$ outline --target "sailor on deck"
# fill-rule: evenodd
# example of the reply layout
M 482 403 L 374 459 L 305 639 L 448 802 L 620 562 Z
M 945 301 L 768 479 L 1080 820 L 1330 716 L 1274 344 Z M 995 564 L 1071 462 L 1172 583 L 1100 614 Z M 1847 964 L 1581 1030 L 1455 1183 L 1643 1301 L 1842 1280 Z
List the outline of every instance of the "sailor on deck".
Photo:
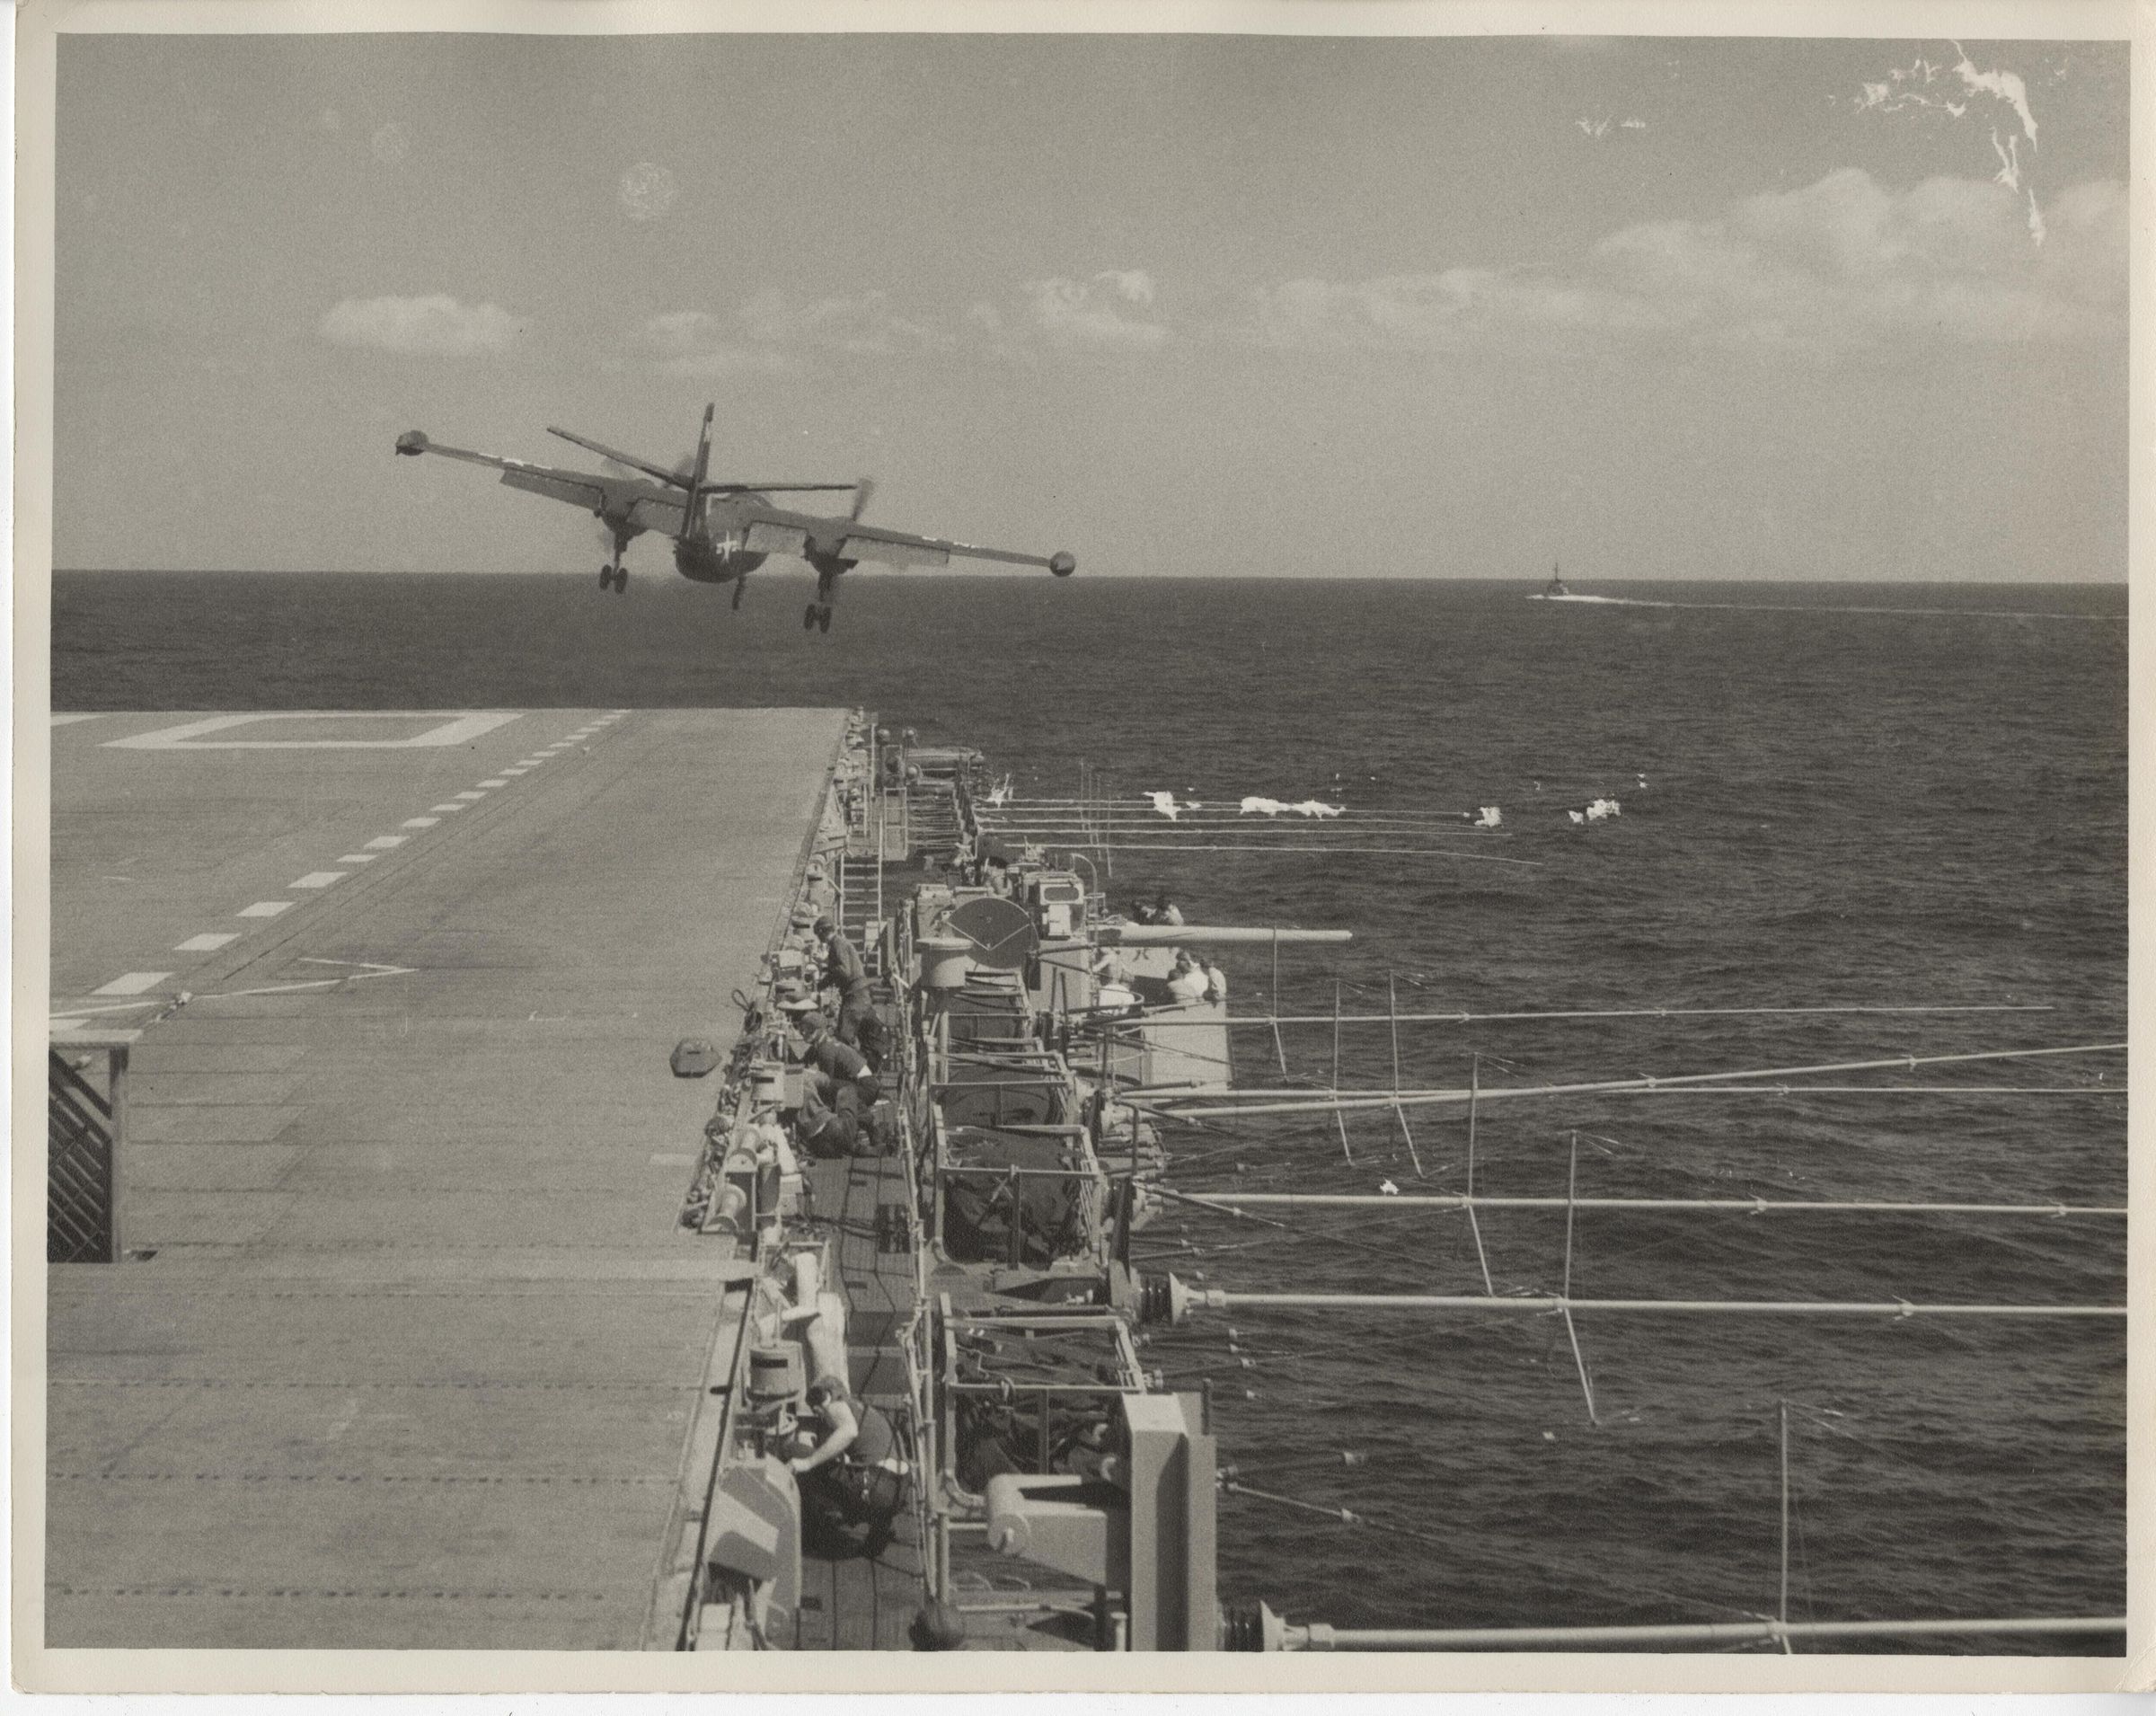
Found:
M 1206 977 L 1188 951 L 1178 950 L 1168 982 L 1169 995 L 1172 1000 L 1181 1003 L 1196 1002 L 1204 998 L 1207 985 Z
M 866 1528 L 862 1552 L 873 1559 L 890 1542 L 894 1523 L 904 1505 L 911 1468 L 902 1455 L 897 1430 L 879 1409 L 853 1399 L 843 1380 L 828 1375 L 812 1384 L 807 1393 L 808 1408 L 821 1436 L 812 1448 L 788 1460 L 788 1466 L 800 1482 L 805 1526 L 826 1540 L 834 1529 Z
M 841 1084 L 853 1086 L 863 1101 L 873 1101 L 879 1093 L 878 1075 L 862 1055 L 835 1034 L 827 1017 L 819 1010 L 802 1013 L 796 1021 L 803 1043 L 802 1064 L 831 1079 L 835 1089 Z
M 840 1009 L 837 1021 L 837 1035 L 842 1043 L 859 1047 L 873 1066 L 880 1066 L 884 1045 L 882 1025 L 873 1008 L 870 979 L 861 956 L 827 914 L 816 918 L 812 930 L 822 944 L 822 965 L 825 980 L 840 993 Z

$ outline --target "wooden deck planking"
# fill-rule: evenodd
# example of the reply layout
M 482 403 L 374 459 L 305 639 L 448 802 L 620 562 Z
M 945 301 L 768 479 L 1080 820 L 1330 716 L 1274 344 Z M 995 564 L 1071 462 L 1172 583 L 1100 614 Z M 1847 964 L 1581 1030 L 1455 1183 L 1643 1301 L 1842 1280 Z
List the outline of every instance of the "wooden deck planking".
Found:
M 914 1265 L 911 1252 L 879 1253 L 877 1242 L 878 1205 L 905 1200 L 905 1170 L 897 1158 L 855 1158 L 806 1165 L 815 1211 L 834 1234 L 837 1278 L 849 1301 L 848 1335 L 853 1386 L 856 1394 L 880 1407 L 906 1429 L 906 1373 L 897 1344 L 913 1304 Z M 908 1630 L 926 1595 L 916 1523 L 910 1506 L 899 1519 L 894 1538 L 879 1557 L 803 1555 L 803 1602 L 797 1614 L 793 1648 L 800 1650 L 904 1650 L 909 1648 Z

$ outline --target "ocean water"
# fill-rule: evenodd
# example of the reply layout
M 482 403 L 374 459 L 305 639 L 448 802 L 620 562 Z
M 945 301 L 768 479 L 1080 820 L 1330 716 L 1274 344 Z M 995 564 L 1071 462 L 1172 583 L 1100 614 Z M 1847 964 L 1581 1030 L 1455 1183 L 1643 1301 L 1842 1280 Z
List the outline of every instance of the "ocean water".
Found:
M 1290 951 L 1279 976 L 1282 1009 L 1438 1012 L 2015 1004 L 2049 1011 L 1962 1014 L 1781 1013 L 1412 1024 L 1399 1032 L 1404 1084 L 1528 1084 L 2120 1041 L 2125 1028 L 2126 667 L 2123 588 L 1638 585 L 1603 592 L 1673 606 L 1530 604 L 1521 584 L 866 578 L 846 588 L 829 637 L 801 631 L 804 578 L 758 578 L 738 615 L 718 593 L 643 571 L 625 597 L 565 577 L 63 574 L 54 590 L 54 699 L 61 709 L 861 704 L 928 740 L 977 744 L 1028 801 L 1166 790 L 1206 802 L 1319 797 L 1404 825 L 1383 832 L 1346 818 L 1208 836 L 1127 815 L 1098 863 L 1118 900 L 1169 889 L 1192 921 L 1347 927 L 1352 945 Z M 2112 1614 L 2125 1604 L 2125 1337 L 2120 1322 L 1581 1314 L 1593 1422 L 1563 1324 L 1546 1316 L 1293 1309 L 1206 1315 L 1148 1349 L 1180 1383 L 1211 1380 L 1223 1455 L 1248 1485 L 1364 1517 L 1354 1524 L 1243 1495 L 1221 1499 L 1223 1594 L 1334 1625 L 1537 1625 L 1744 1618 L 1779 1603 L 1780 1415 L 1789 1418 L 1792 1617 Z M 1666 1093 L 1492 1102 L 1477 1114 L 1477 1190 L 1580 1196 L 2118 1204 L 2126 1187 L 2123 1055 L 1852 1073 L 1833 1083 L 1957 1087 L 1950 1093 Z M 1570 1283 L 1579 1297 L 2107 1304 L 2124 1298 L 2124 1222 L 2111 1217 L 1592 1211 L 1576 1216 Z M 1140 1235 L 1153 1265 L 1243 1291 L 1477 1293 L 1475 1236 L 1459 1214 L 1274 1210 L 1284 1229 L 1185 1209 Z M 1414 1155 L 1390 1112 L 1323 1119 L 1259 1116 L 1176 1133 L 1177 1183 L 1197 1191 L 1461 1190 L 1465 1117 L 1410 1110 Z M 1566 1269 L 1565 1212 L 1490 1210 L 1479 1225 L 1497 1294 L 1554 1292 Z M 1330 1023 L 1290 1028 L 1235 1033 L 1236 1081 L 1261 1088 L 1331 1082 Z M 1340 1082 L 1379 1088 L 1394 1077 L 1390 1030 L 1343 1030 Z M 1260 949 L 1224 955 L 1238 1012 L 1267 1007 L 1274 973 Z M 2093 1650 L 2113 1641 L 2027 1638 L 1918 1648 Z M 1473 836 L 1441 815 L 1499 806 L 1502 832 Z M 1565 813 L 1605 795 L 1621 814 L 1577 825 Z

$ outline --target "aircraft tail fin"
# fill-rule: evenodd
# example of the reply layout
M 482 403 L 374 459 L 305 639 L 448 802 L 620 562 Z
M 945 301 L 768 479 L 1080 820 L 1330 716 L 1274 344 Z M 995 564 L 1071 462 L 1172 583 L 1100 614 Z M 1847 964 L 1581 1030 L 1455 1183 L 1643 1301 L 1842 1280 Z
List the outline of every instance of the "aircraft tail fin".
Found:
M 716 404 L 707 404 L 701 427 L 693 465 L 689 476 L 685 504 L 687 526 L 691 534 L 700 534 L 702 526 L 702 513 L 700 504 L 709 471 L 711 430 Z

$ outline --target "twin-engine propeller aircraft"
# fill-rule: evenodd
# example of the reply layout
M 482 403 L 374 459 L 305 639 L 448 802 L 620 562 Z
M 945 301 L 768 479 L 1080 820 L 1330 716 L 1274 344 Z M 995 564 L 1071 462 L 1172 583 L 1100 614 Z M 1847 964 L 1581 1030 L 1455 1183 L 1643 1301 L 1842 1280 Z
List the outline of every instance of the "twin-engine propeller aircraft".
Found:
M 817 597 L 805 611 L 803 625 L 829 632 L 837 579 L 863 560 L 903 567 L 941 567 L 954 556 L 1044 567 L 1059 578 L 1074 573 L 1076 561 L 1066 552 L 1045 557 L 903 533 L 862 524 L 861 518 L 874 485 L 865 477 L 852 482 L 726 482 L 708 479 L 713 407 L 707 405 L 694 459 L 672 471 L 555 427 L 548 431 L 638 475 L 593 474 L 438 445 L 416 429 L 397 438 L 398 455 L 434 454 L 499 468 L 503 484 L 557 499 L 593 512 L 611 536 L 613 554 L 598 572 L 600 587 L 625 592 L 628 574 L 623 561 L 629 542 L 649 530 L 672 538 L 676 571 L 693 581 L 734 585 L 732 606 L 738 607 L 746 577 L 772 554 L 799 555 L 817 572 Z M 770 494 L 850 490 L 854 504 L 843 518 L 795 512 L 772 504 Z

